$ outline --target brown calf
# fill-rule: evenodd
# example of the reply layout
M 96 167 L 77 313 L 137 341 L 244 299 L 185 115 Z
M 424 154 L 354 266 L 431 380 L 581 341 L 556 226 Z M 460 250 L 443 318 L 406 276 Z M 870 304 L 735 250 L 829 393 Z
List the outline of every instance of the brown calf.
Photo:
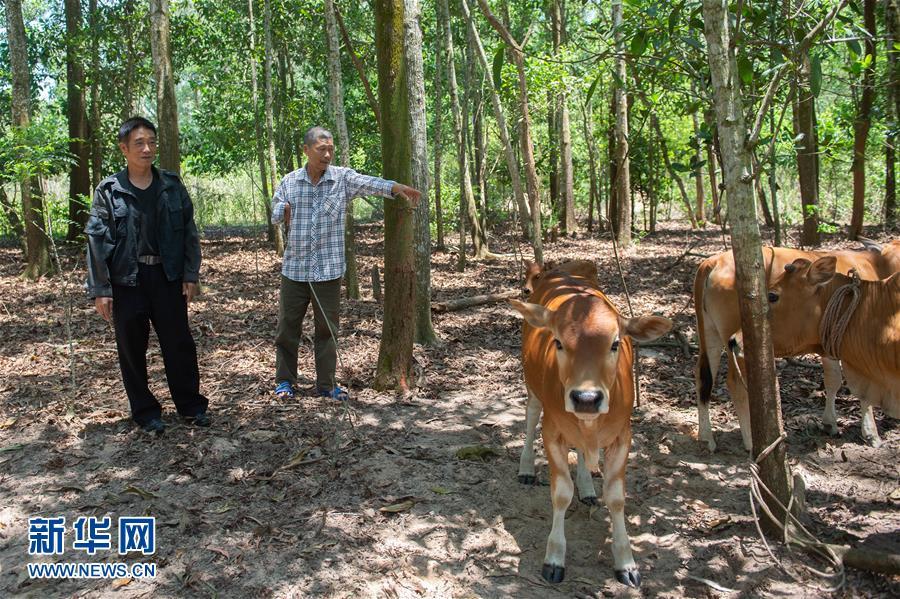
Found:
M 713 255 L 700 264 L 694 282 L 694 302 L 698 328 L 699 354 L 695 372 L 700 440 L 707 442 L 709 449 L 714 451 L 716 446 L 709 417 L 709 401 L 714 386 L 721 354 L 730 340 L 741 328 L 737 297 L 733 256 L 730 250 Z M 845 273 L 855 267 L 863 279 L 874 280 L 887 277 L 900 270 L 900 240 L 883 245 L 864 239 L 866 249 L 862 251 L 813 252 L 785 248 L 763 248 L 766 276 L 769 281 L 795 259 L 802 258 L 812 260 L 829 255 L 836 256 L 838 270 Z M 823 420 L 830 434 L 837 434 L 835 398 L 842 381 L 839 361 L 823 358 L 826 398 Z M 748 395 L 734 368 L 728 366 L 727 383 L 739 420 L 744 446 L 749 450 L 751 446 Z M 729 348 L 729 366 L 737 358 Z M 739 366 L 743 367 L 742 361 L 737 359 Z
M 884 280 L 859 282 L 859 301 L 842 337 L 838 357 L 843 365 L 850 388 L 861 400 L 862 435 L 873 446 L 881 445 L 872 409 L 880 406 L 889 417 L 900 418 L 900 272 Z M 824 353 L 823 341 L 820 337 L 820 325 L 829 302 L 838 289 L 853 282 L 850 277 L 836 273 L 838 261 L 833 255 L 815 260 L 798 259 L 785 266 L 783 273 L 770 284 L 768 294 L 774 349 L 777 355 L 788 356 L 809 353 Z M 842 311 L 848 309 L 849 303 L 844 299 Z
M 633 353 L 631 337 L 641 341 L 656 339 L 670 330 L 673 322 L 664 318 L 649 316 L 625 319 L 596 286 L 565 273 L 555 272 L 542 277 L 528 303 L 511 300 L 511 304 L 524 316 L 522 358 L 525 382 L 529 395 L 540 402 L 544 413 L 542 434 L 550 468 L 553 519 L 541 575 L 552 583 L 564 579 L 566 542 L 564 528 L 565 514 L 573 496 L 574 487 L 568 467 L 568 447 L 577 447 L 592 470 L 598 467 L 600 449 L 604 451 L 603 495 L 610 514 L 612 529 L 612 553 L 616 578 L 625 585 L 640 586 L 640 575 L 633 558 L 624 518 L 625 488 L 625 469 L 631 442 L 631 414 L 634 400 L 632 370 Z

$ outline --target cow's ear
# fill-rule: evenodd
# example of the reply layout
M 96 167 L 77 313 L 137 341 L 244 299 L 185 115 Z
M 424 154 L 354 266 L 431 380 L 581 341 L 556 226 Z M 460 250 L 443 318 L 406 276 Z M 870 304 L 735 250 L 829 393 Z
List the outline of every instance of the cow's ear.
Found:
M 784 266 L 784 270 L 789 273 L 793 273 L 797 271 L 801 271 L 811 264 L 809 260 L 802 258 L 798 258 L 791 263 Z
M 832 256 L 825 256 L 817 260 L 810 265 L 806 276 L 809 282 L 814 285 L 822 285 L 828 282 L 834 277 L 836 269 L 836 257 Z
M 520 312 L 528 323 L 535 328 L 545 328 L 549 326 L 550 318 L 554 312 L 538 304 L 528 303 L 513 299 L 510 299 L 509 302 L 514 308 Z
M 654 316 L 639 316 L 641 317 L 629 318 L 620 317 L 620 329 L 639 342 L 647 342 L 652 341 L 662 336 L 670 331 L 673 327 L 673 323 L 670 319 Z

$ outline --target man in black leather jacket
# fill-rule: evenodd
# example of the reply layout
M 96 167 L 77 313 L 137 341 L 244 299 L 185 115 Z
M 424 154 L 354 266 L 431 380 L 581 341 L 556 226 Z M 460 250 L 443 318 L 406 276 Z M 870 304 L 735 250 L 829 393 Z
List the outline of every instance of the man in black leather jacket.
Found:
M 156 156 L 156 127 L 149 121 L 139 116 L 123 122 L 118 135 L 119 146 L 127 162 L 126 169 L 101 181 L 96 190 L 85 231 L 87 235 L 87 291 L 100 315 L 114 325 L 120 368 L 133 420 L 147 432 L 161 434 L 164 430 L 161 406 L 149 389 L 146 356 L 151 321 L 158 336 L 170 393 L 180 415 L 197 426 L 209 426 L 208 401 L 199 391 L 199 374 L 196 347 L 189 328 L 187 306 L 197 292 L 201 257 L 199 239 L 190 198 L 178 175 L 152 166 Z

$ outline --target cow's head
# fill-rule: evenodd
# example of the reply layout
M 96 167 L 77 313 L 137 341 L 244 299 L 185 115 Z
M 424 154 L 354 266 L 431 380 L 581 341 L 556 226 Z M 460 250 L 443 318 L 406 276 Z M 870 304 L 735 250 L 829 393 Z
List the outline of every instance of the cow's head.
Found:
M 522 289 L 523 295 L 527 297 L 533 292 L 536 283 L 545 269 L 539 263 L 528 260 L 523 260 L 524 272 L 524 281 Z
M 585 420 L 592 420 L 610 410 L 610 393 L 615 390 L 620 341 L 624 336 L 630 336 L 639 341 L 650 341 L 663 335 L 671 329 L 673 323 L 669 319 L 652 316 L 626 318 L 620 315 L 603 299 L 592 295 L 578 295 L 567 300 L 556 309 L 550 309 L 538 304 L 509 300 L 531 326 L 545 330 L 552 336 L 560 382 L 564 390 L 563 395 L 565 410 Z
M 878 245 L 880 256 L 876 263 L 876 268 L 879 278 L 883 279 L 889 277 L 895 273 L 900 271 L 900 240 L 892 240 L 892 241 Z
M 822 315 L 821 295 L 827 285 L 835 276 L 837 260 L 834 256 L 825 256 L 813 262 L 800 258 L 784 266 L 784 272 L 769 285 L 768 295 L 769 311 L 775 355 L 791 355 L 805 350 L 819 342 L 818 328 Z

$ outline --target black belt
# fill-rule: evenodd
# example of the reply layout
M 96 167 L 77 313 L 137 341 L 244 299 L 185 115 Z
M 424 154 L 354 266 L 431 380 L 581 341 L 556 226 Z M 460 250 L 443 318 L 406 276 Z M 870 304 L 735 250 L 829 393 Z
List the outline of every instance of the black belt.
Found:
M 138 257 L 138 262 L 147 265 L 158 265 L 162 263 L 162 259 L 161 256 L 155 255 L 143 255 Z

